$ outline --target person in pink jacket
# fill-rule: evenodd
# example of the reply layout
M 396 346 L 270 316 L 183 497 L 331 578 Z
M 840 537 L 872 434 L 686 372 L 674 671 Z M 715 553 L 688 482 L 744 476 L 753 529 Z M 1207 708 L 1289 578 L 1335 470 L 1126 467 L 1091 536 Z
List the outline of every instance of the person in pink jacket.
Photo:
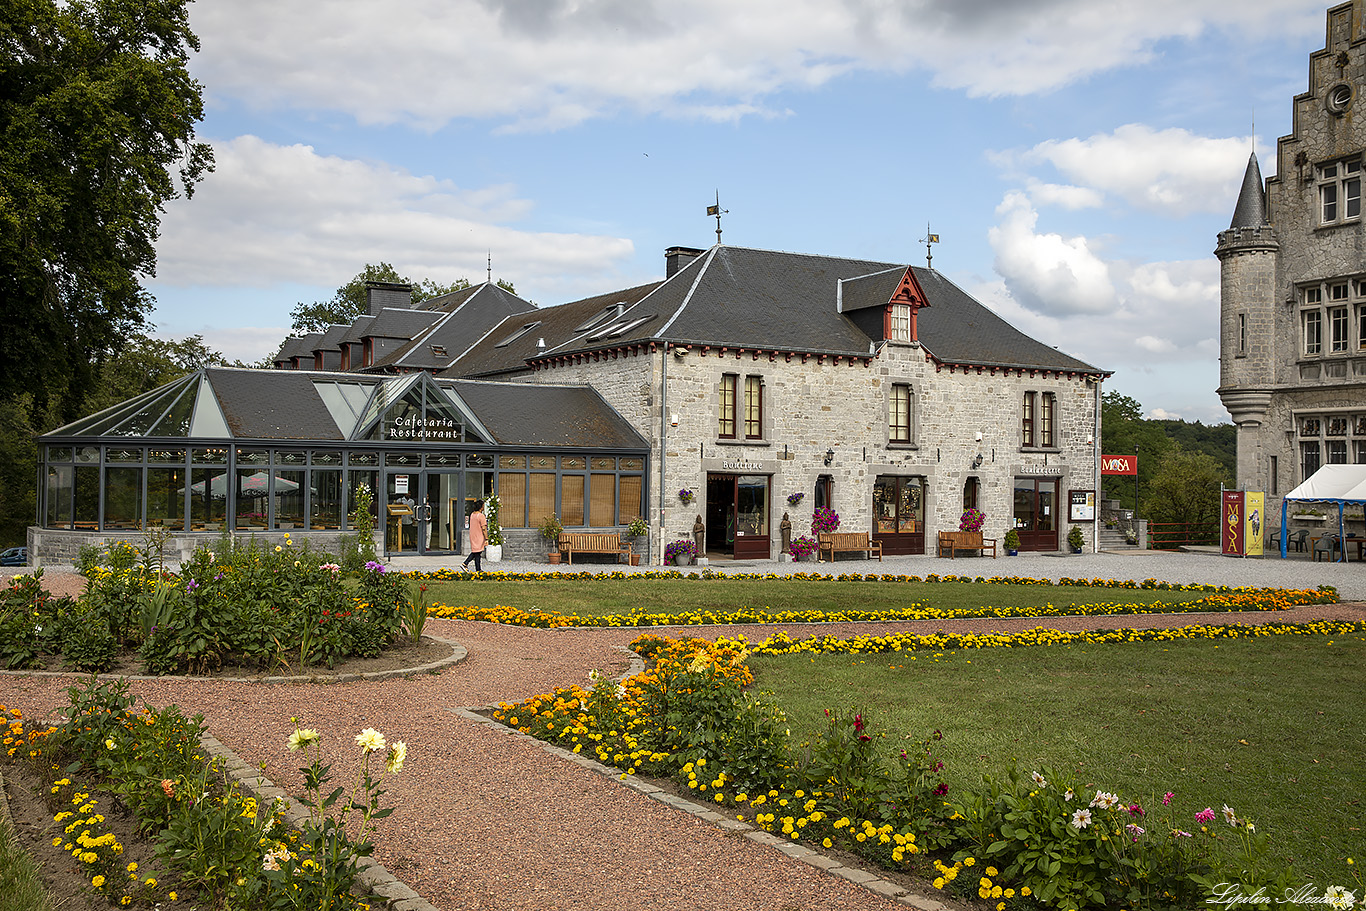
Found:
M 470 552 L 462 564 L 462 569 L 467 567 L 472 558 L 474 562 L 476 572 L 482 572 L 481 562 L 487 542 L 487 519 L 483 511 L 484 507 L 484 501 L 480 500 L 475 503 L 469 518 L 469 534 Z

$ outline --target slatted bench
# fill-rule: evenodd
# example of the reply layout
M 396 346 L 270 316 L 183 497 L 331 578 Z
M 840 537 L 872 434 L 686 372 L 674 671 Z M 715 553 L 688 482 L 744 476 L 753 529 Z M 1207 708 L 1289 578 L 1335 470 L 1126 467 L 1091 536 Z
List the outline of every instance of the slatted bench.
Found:
M 871 540 L 869 533 L 823 533 L 819 535 L 819 550 L 822 555 L 829 554 L 828 559 L 833 562 L 835 553 L 846 552 L 856 552 L 865 553 L 870 560 L 875 552 L 878 560 L 882 562 L 882 546 L 881 542 Z
M 976 555 L 986 556 L 986 550 L 990 550 L 992 558 L 996 559 L 996 539 L 984 538 L 981 532 L 956 531 L 958 532 L 938 532 L 938 549 L 937 556 L 942 557 L 946 555 L 955 560 L 955 551 L 972 551 Z
M 610 554 L 620 557 L 625 554 L 628 558 L 633 549 L 629 543 L 622 543 L 620 533 L 576 533 L 562 532 L 558 539 L 558 548 L 565 553 L 568 564 L 572 566 L 572 558 L 575 553 L 586 554 Z

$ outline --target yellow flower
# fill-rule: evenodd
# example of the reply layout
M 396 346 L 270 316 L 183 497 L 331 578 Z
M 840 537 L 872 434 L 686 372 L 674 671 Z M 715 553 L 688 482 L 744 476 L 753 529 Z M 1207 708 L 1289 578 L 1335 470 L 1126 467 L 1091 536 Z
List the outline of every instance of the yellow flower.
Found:
M 92 878 L 91 883 L 93 887 L 98 888 L 102 887 L 105 882 L 105 877 L 102 875 L 97 875 Z
M 127 872 L 134 872 L 138 869 L 138 865 L 136 862 L 132 862 L 127 865 Z
M 357 735 L 355 739 L 356 743 L 361 747 L 364 753 L 378 752 L 385 749 L 386 743 L 384 736 L 379 732 L 371 728 L 367 728 Z

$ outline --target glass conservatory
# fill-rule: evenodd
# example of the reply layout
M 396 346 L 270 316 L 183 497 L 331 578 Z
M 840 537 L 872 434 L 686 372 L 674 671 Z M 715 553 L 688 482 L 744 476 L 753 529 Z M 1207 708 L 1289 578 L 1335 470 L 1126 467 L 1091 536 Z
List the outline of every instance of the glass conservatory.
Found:
M 174 533 L 287 532 L 303 536 L 347 533 L 362 484 L 374 491 L 372 511 L 389 553 L 458 553 L 472 502 L 499 491 L 504 528 L 533 530 L 547 514 L 559 514 L 565 527 L 612 528 L 641 516 L 647 474 L 648 444 L 589 388 L 437 380 L 424 372 L 392 376 L 208 368 L 40 437 L 39 527 L 99 535 L 138 533 L 155 526 Z

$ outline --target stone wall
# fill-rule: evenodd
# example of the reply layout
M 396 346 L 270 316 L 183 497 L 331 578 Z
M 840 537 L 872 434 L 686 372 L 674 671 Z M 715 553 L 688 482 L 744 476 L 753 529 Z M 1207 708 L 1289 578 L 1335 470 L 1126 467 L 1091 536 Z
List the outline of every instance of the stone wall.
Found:
M 140 550 L 147 546 L 147 540 L 143 532 L 103 533 L 52 529 L 30 526 L 26 534 L 32 566 L 70 565 L 75 563 L 83 546 L 104 546 L 116 543 L 126 543 Z M 218 543 L 222 538 L 222 532 L 190 532 L 174 534 L 167 539 L 164 552 L 167 562 L 187 561 L 197 547 Z M 287 533 L 294 546 L 303 546 L 305 540 L 312 551 L 337 553 L 344 538 L 349 537 L 351 533 L 294 530 Z M 245 546 L 254 540 L 268 546 L 284 545 L 286 531 L 260 531 L 232 536 L 238 545 Z M 383 554 L 382 540 L 377 540 L 377 552 Z

